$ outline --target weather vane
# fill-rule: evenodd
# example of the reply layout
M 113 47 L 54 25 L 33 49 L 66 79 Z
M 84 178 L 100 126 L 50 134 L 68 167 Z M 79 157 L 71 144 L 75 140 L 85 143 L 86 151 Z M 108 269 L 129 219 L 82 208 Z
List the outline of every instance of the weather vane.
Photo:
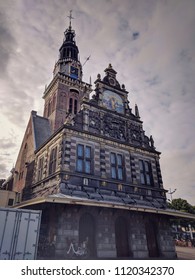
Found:
M 84 66 L 89 59 L 90 59 L 91 55 L 89 57 L 88 56 L 82 66 Z
M 72 17 L 72 10 L 70 10 L 70 14 L 67 16 L 69 19 L 70 20 L 69 25 L 71 28 L 71 19 L 75 19 Z

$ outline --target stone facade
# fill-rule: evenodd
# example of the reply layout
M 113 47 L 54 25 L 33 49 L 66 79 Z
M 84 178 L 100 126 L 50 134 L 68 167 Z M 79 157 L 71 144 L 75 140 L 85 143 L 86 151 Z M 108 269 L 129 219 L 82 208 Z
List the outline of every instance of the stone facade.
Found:
M 35 165 L 33 179 L 33 183 L 30 197 L 25 197 L 25 199 L 38 197 L 44 193 L 49 194 L 63 193 L 64 194 L 73 195 L 76 191 L 80 191 L 80 195 L 88 197 L 93 197 L 92 193 L 98 197 L 97 192 L 107 192 L 108 199 L 119 200 L 127 200 L 144 205 L 161 207 L 165 206 L 165 199 L 166 201 L 165 191 L 162 186 L 161 174 L 159 168 L 159 153 L 144 151 L 126 144 L 106 139 L 96 135 L 92 135 L 83 131 L 77 131 L 74 127 L 66 126 L 60 131 L 40 149 L 36 153 Z M 77 170 L 77 148 L 79 144 L 91 146 L 91 167 L 90 174 L 84 173 Z M 122 154 L 123 158 L 123 180 L 117 180 L 112 178 L 111 174 L 110 153 Z M 151 185 L 141 185 L 139 160 L 147 161 L 151 163 L 151 168 L 152 180 Z M 49 164 L 52 149 L 57 147 L 56 162 L 56 168 L 54 173 L 49 174 Z M 39 159 L 43 157 L 42 176 L 39 178 Z M 83 188 L 88 186 L 90 190 L 85 192 Z M 27 192 L 30 190 L 27 187 Z
M 50 221 L 55 220 L 55 231 L 53 222 L 51 226 L 46 228 L 42 222 L 42 236 L 46 236 L 41 240 L 48 240 L 48 234 L 50 239 L 50 244 L 40 243 L 39 252 L 39 258 L 74 259 L 97 259 L 113 259 L 117 258 L 122 259 L 132 259 L 163 258 L 167 259 L 176 257 L 173 241 L 170 234 L 170 226 L 165 217 L 157 215 L 121 210 L 94 207 L 53 204 L 44 206 L 44 210 Z M 152 222 L 157 224 L 158 232 L 154 232 L 147 229 L 147 224 Z M 90 220 L 91 222 L 86 231 L 85 223 Z M 83 243 L 88 239 L 87 247 L 83 247 Z M 121 242 L 123 242 L 124 247 L 121 248 Z M 156 248 L 154 245 L 156 237 Z M 56 217 L 51 218 L 52 214 Z

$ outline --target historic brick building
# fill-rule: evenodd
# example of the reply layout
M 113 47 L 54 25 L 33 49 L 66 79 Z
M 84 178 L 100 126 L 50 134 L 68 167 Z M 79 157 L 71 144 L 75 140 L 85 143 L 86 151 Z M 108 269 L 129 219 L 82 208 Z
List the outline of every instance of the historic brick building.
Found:
M 37 116 L 36 112 L 32 111 L 16 165 L 14 176 L 13 190 L 21 194 L 17 206 L 43 210 L 39 248 L 39 257 L 60 259 L 73 258 L 143 258 L 154 257 L 175 258 L 175 252 L 169 222 L 170 212 L 166 207 L 166 192 L 163 186 L 159 160 L 160 153 L 156 150 L 152 136 L 148 137 L 144 131 L 137 104 L 133 110 L 129 107 L 128 93 L 124 85 L 117 80 L 117 73 L 109 63 L 103 77 L 98 73 L 93 94 L 91 85 L 82 81 L 82 66 L 78 58 L 79 51 L 75 41 L 75 34 L 70 22 L 69 28 L 65 32 L 64 40 L 59 52 L 59 59 L 54 68 L 53 80 L 45 90 L 43 97 L 45 101 L 44 116 Z

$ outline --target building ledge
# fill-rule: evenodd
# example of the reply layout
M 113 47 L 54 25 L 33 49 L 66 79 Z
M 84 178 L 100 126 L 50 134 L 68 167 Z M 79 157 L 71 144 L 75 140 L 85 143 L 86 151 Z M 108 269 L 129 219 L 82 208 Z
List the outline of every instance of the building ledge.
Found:
M 120 203 L 108 201 L 99 201 L 83 198 L 76 197 L 60 194 L 55 194 L 57 195 L 52 195 L 45 197 L 41 197 L 25 201 L 22 202 L 13 206 L 13 208 L 23 208 L 39 204 L 46 203 L 56 203 L 63 204 L 80 205 L 87 206 L 102 207 L 116 209 L 125 209 L 123 210 L 142 212 L 158 214 L 172 216 L 172 217 L 181 218 L 191 219 L 195 220 L 195 215 L 188 213 L 171 209 L 167 208 L 163 209 L 152 207 L 140 205 L 127 205 L 123 203 Z

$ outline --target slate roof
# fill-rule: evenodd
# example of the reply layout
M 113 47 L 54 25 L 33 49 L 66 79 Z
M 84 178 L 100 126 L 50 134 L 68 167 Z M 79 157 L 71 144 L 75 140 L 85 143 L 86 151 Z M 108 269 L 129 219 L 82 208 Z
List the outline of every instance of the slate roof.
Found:
M 32 116 L 34 132 L 35 145 L 35 149 L 38 149 L 51 135 L 51 129 L 50 124 L 48 119 L 37 115 L 36 114 L 35 112 L 32 112 Z

